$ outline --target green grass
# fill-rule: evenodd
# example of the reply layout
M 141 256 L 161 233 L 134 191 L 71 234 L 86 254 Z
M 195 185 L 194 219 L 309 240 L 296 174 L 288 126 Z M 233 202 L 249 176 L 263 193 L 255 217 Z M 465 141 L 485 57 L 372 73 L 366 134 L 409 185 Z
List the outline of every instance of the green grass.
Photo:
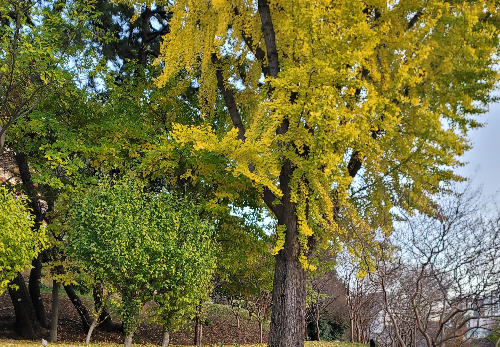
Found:
M 77 286 L 73 286 L 75 291 L 79 296 L 88 297 L 92 297 L 92 292 L 89 290 L 83 287 Z M 42 281 L 40 284 L 40 290 L 41 292 L 52 293 L 52 286 L 50 285 L 45 285 Z M 63 286 L 60 286 L 58 290 L 59 295 L 60 294 L 66 294 L 65 290 Z M 28 285 L 28 283 L 25 284 Z

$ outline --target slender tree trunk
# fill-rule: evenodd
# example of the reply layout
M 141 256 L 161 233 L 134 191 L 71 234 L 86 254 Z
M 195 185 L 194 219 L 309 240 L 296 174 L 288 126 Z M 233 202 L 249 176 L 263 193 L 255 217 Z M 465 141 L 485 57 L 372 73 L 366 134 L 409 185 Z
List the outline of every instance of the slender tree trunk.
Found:
M 238 304 L 237 303 L 237 307 L 234 306 L 234 301 L 231 297 L 230 302 L 230 307 L 232 311 L 235 316 L 237 323 L 237 330 L 239 334 L 240 324 L 240 316 L 241 304 L 241 300 L 236 300 Z
M 124 344 L 125 347 L 131 347 L 133 339 L 133 333 L 128 333 L 127 335 L 126 333 Z
M 316 335 L 317 341 L 321 341 L 320 337 L 320 333 L 319 322 L 320 321 L 316 320 L 316 329 L 317 337 Z
M 96 315 L 96 319 L 93 320 L 87 333 L 87 335 L 85 345 L 89 345 L 90 343 L 91 337 L 94 330 L 96 328 L 100 321 L 99 317 L 100 317 L 104 309 L 104 307 L 102 304 L 98 307 L 95 307 L 95 309 L 97 309 Z M 107 299 L 106 297 L 105 301 Z M 101 298 L 102 300 L 102 295 Z
M 315 320 L 317 332 L 317 341 L 321 341 L 320 336 L 319 319 L 319 298 L 317 298 L 316 307 L 316 315 Z M 318 293 L 319 295 L 319 292 Z
M 353 343 L 354 341 L 354 323 L 353 318 L 350 318 L 350 342 Z
M 237 327 L 237 328 L 239 334 L 240 324 L 240 316 L 241 302 L 242 301 L 238 300 L 238 306 L 236 312 L 236 313 Z
M 308 339 L 308 323 L 307 319 L 305 319 L 304 328 L 304 340 L 307 341 Z
M 15 285 L 19 287 L 16 291 L 9 286 L 8 291 L 14 307 L 16 318 L 14 326 L 15 331 L 22 337 L 25 339 L 34 340 L 38 340 L 40 337 L 42 332 L 42 328 L 37 320 L 31 299 L 25 283 L 21 273 L 18 273 L 16 277 L 10 282 L 10 285 Z
M 90 344 L 90 342 L 92 334 L 96 327 L 98 323 L 98 319 L 94 319 L 88 330 L 85 343 L 86 346 Z
M 272 298 L 272 312 L 270 333 L 268 347 L 304 347 L 304 331 L 306 296 L 306 279 L 305 272 L 299 260 L 300 252 L 300 246 L 298 236 L 298 227 L 295 204 L 291 202 L 290 178 L 293 172 L 291 164 L 287 159 L 284 164 L 280 176 L 280 185 L 283 191 L 282 204 L 282 215 L 278 215 L 278 223 L 286 227 L 284 248 L 276 255 L 274 282 Z
M 357 320 L 356 325 L 356 334 L 357 338 L 356 342 L 362 342 L 361 339 L 361 335 L 359 323 Z
M 170 336 L 168 331 L 164 331 L 163 336 L 162 343 L 162 347 L 168 347 L 170 342 Z
M 195 346 L 200 347 L 202 346 L 202 325 L 197 316 L 196 321 L 195 329 L 194 344 Z
M 200 300 L 198 307 L 197 306 L 198 311 L 195 318 L 195 327 L 194 344 L 195 346 L 200 347 L 202 346 L 202 326 L 201 317 L 203 305 L 203 302 Z
M 49 329 L 52 326 L 47 318 L 44 305 L 42 299 L 40 289 L 40 281 L 42 273 L 42 253 L 40 253 L 37 258 L 33 259 L 32 262 L 33 267 L 30 272 L 29 282 L 28 286 L 30 295 L 33 305 L 35 311 L 36 317 L 38 321 L 43 328 Z
M 89 330 L 92 322 L 92 320 L 89 313 L 87 309 L 83 304 L 78 296 L 75 292 L 72 285 L 65 285 L 64 288 L 68 296 L 68 297 L 73 304 L 79 315 L 80 316 L 85 333 L 88 333 Z
M 259 343 L 262 344 L 263 342 L 263 326 L 262 319 L 259 319 Z
M 50 334 L 49 341 L 52 342 L 57 342 L 57 332 L 59 313 L 59 297 L 58 292 L 59 288 L 59 284 L 57 281 L 53 280 L 52 297 L 52 308 L 51 317 Z
M 98 283 L 93 290 L 94 306 L 96 311 L 100 311 L 101 312 L 98 317 L 99 322 L 98 328 L 103 331 L 110 332 L 116 330 L 116 325 L 112 322 L 109 311 L 105 307 L 101 310 L 103 304 L 102 300 L 103 296 L 103 292 L 101 283 Z

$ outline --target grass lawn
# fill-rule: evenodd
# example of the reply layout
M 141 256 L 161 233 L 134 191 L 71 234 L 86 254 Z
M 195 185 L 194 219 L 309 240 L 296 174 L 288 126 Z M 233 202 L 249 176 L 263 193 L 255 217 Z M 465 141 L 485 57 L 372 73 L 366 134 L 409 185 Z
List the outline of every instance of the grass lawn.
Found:
M 309 341 L 305 341 L 305 347 L 366 347 L 365 345 L 356 343 L 342 342 L 327 342 Z M 24 341 L 14 340 L 0 340 L 0 345 L 3 347 L 32 347 L 36 346 L 38 347 L 43 346 L 41 342 Z M 79 344 L 75 343 L 49 343 L 48 346 L 55 347 L 77 347 L 84 346 L 83 342 Z M 107 343 L 93 343 L 89 346 L 98 347 L 117 347 L 122 346 L 121 344 Z M 250 345 L 237 345 L 235 346 L 248 347 L 267 347 L 267 344 L 254 344 Z M 133 344 L 133 346 L 149 346 L 151 347 L 159 345 L 145 345 Z M 216 345 L 203 345 L 206 347 L 218 347 L 221 345 L 215 344 Z M 223 345 L 228 347 L 236 345 L 231 344 L 225 344 Z M 177 346 L 171 345 L 171 347 L 189 347 L 187 346 Z

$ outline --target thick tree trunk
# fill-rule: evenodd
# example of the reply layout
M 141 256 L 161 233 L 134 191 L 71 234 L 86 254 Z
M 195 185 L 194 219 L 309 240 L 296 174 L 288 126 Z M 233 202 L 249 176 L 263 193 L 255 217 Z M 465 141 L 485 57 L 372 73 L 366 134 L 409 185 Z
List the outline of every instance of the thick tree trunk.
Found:
M 35 311 L 36 317 L 41 326 L 47 329 L 51 327 L 49 320 L 47 318 L 44 305 L 42 299 L 40 289 L 40 281 L 42 273 L 42 253 L 40 253 L 37 258 L 33 259 L 32 262 L 33 267 L 30 273 L 28 288 L 29 288 L 29 292 L 33 305 Z
M 71 285 L 65 285 L 64 288 L 68 296 L 68 297 L 73 304 L 79 315 L 81 319 L 83 327 L 85 333 L 88 333 L 89 330 L 92 322 L 92 320 L 89 313 L 87 309 L 83 304 Z
M 54 280 L 53 282 L 52 295 L 52 308 L 51 317 L 50 334 L 49 341 L 52 342 L 57 342 L 57 330 L 59 314 L 59 297 L 58 292 L 59 288 L 59 284 L 58 282 Z
M 304 337 L 305 283 L 305 277 L 304 270 L 298 258 L 293 259 L 287 258 L 283 249 L 276 257 L 274 284 L 273 293 L 273 307 L 271 321 L 271 328 L 269 340 L 269 347 L 304 347 Z M 288 246 L 285 241 L 285 248 Z
M 164 331 L 163 336 L 162 343 L 162 347 L 168 347 L 170 342 L 170 336 L 168 331 Z
M 287 159 L 284 164 L 280 176 L 280 185 L 283 191 L 282 204 L 282 213 L 278 216 L 278 223 L 286 227 L 284 247 L 276 256 L 274 281 L 272 299 L 272 312 L 268 347 L 304 347 L 304 333 L 306 298 L 306 279 L 305 272 L 299 260 L 300 252 L 300 246 L 298 236 L 298 227 L 295 204 L 291 202 L 291 196 L 290 181 L 293 171 L 291 164 Z
M 14 326 L 15 331 L 22 337 L 25 339 L 33 340 L 37 340 L 41 337 L 42 329 L 37 320 L 31 299 L 22 275 L 19 272 L 16 277 L 11 281 L 10 285 L 16 285 L 19 287 L 16 291 L 9 286 L 8 290 L 14 307 L 16 318 Z
M 32 178 L 28 162 L 27 157 L 24 153 L 19 153 L 14 156 L 19 170 L 22 182 L 26 189 L 30 197 L 30 206 L 35 216 L 34 223 L 32 230 L 37 233 L 43 220 L 44 212 L 41 207 L 36 188 Z M 42 266 L 42 254 L 38 254 L 40 255 L 31 262 L 34 267 L 31 271 L 29 281 L 29 287 L 30 305 L 33 309 L 37 320 L 41 326 L 48 329 L 50 325 L 45 313 L 45 309 L 40 294 L 40 282 Z
M 126 334 L 124 344 L 125 347 L 131 347 L 133 339 L 133 335 L 135 334 L 132 333 L 128 333 L 130 334 Z

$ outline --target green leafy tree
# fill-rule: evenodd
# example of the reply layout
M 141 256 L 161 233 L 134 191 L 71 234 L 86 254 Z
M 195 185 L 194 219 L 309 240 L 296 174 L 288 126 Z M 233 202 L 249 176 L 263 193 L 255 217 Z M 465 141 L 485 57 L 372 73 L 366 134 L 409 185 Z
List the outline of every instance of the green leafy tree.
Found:
M 0 282 L 0 295 L 7 289 L 10 282 L 19 272 L 31 267 L 31 261 L 43 249 L 46 240 L 44 232 L 33 231 L 32 227 L 34 223 L 32 216 L 26 206 L 25 198 L 17 196 L 3 187 L 0 187 Z
M 69 112 L 66 101 L 73 98 L 75 93 L 76 76 L 86 71 L 89 66 L 93 66 L 95 56 L 86 44 L 88 39 L 93 36 L 99 36 L 98 30 L 90 30 L 87 24 L 93 13 L 93 0 L 76 0 L 51 2 L 27 0 L 29 1 L 0 1 L 0 95 L 0 155 L 13 155 L 22 181 L 21 188 L 30 198 L 29 205 L 33 214 L 35 230 L 39 230 L 39 224 L 49 221 L 45 213 L 51 210 L 58 196 L 61 185 L 54 184 L 66 174 L 61 170 L 57 170 L 57 165 L 47 165 L 43 147 L 68 134 L 64 123 L 73 110 Z M 50 323 L 46 316 L 40 293 L 40 282 L 45 251 L 32 260 L 33 267 L 30 272 L 28 290 L 19 290 L 11 298 L 16 309 L 16 318 L 15 329 L 23 338 L 35 339 L 40 337 L 41 327 L 48 328 Z M 12 282 L 20 288 L 26 286 L 21 276 L 16 276 Z M 29 312 L 19 312 L 29 307 Z M 33 310 L 35 315 L 34 319 L 30 317 Z
M 217 283 L 217 291 L 226 297 L 235 317 L 238 331 L 240 327 L 240 315 L 242 306 L 250 297 L 259 295 L 264 288 L 269 291 L 272 289 L 272 281 L 274 260 L 270 252 L 272 245 L 272 238 L 265 234 L 262 228 L 250 213 L 242 216 L 227 215 L 219 219 L 217 225 L 217 239 L 221 246 L 222 251 L 218 258 L 218 265 L 216 273 Z
M 90 50 L 86 51 L 85 59 L 73 60 L 85 49 L 85 41 L 93 35 L 86 24 L 92 18 L 90 13 L 94 10 L 93 0 L 71 1 L 40 4 L 35 1 L 9 1 L 1 0 L 0 5 L 0 49 L 2 53 L 0 57 L 0 154 L 3 149 L 6 131 L 18 120 L 30 114 L 42 101 L 55 92 L 63 90 L 65 86 L 73 83 L 74 76 L 69 72 L 68 65 L 87 65 L 95 57 Z
M 122 300 L 120 311 L 124 327 L 126 347 L 131 345 L 133 335 L 138 326 L 137 316 L 144 303 L 156 293 L 155 298 L 163 307 L 158 309 L 158 318 L 166 329 L 177 329 L 181 321 L 192 315 L 192 306 L 210 290 L 208 285 L 215 266 L 215 248 L 211 238 L 213 231 L 210 226 L 199 218 L 196 207 L 192 204 L 178 199 L 165 191 L 157 193 L 145 193 L 143 184 L 131 178 L 113 182 L 105 181 L 81 195 L 73 202 L 69 216 L 72 229 L 70 240 L 71 253 L 91 272 L 114 287 Z

